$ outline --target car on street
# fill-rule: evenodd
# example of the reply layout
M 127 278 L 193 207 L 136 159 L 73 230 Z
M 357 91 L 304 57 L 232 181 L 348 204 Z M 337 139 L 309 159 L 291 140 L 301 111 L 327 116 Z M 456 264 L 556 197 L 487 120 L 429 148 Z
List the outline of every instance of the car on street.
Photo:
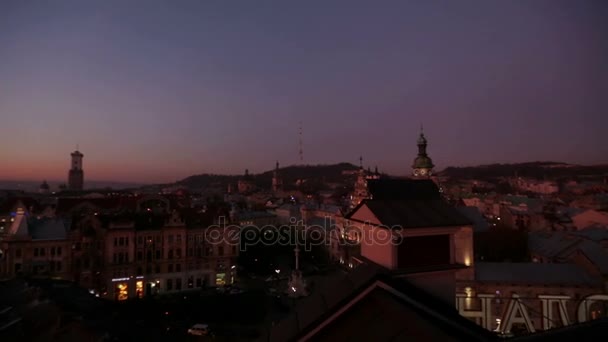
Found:
M 200 336 L 204 336 L 208 334 L 209 332 L 209 328 L 207 324 L 196 324 L 192 326 L 192 327 L 188 329 L 187 333 L 190 335 Z

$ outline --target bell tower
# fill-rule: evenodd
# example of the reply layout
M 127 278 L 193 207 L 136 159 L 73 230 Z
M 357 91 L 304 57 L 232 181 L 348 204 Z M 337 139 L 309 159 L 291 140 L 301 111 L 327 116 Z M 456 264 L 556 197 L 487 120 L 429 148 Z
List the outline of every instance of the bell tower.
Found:
M 412 166 L 413 170 L 413 176 L 416 178 L 429 178 L 432 174 L 434 165 L 431 159 L 428 155 L 426 150 L 427 146 L 427 142 L 426 138 L 424 134 L 422 124 L 421 126 L 420 133 L 417 144 L 418 148 L 418 154 L 414 161 Z
M 83 190 L 84 181 L 84 177 L 83 166 L 82 162 L 84 155 L 76 149 L 77 150 L 71 153 L 71 166 L 69 171 L 68 180 L 68 186 L 69 190 Z

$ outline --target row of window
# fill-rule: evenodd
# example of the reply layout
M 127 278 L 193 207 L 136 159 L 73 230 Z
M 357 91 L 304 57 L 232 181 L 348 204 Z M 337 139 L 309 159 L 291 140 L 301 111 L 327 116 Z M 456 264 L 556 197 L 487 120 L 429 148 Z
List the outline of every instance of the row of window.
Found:
M 59 272 L 63 271 L 62 270 L 62 262 L 60 261 L 50 261 L 49 260 L 48 265 L 33 265 L 32 268 L 32 273 L 35 274 L 42 274 L 47 272 L 48 271 L 52 273 Z M 12 266 L 14 266 L 14 273 L 17 274 L 21 272 L 22 270 L 22 264 L 20 263 L 16 263 Z
M 162 251 L 157 249 L 154 254 L 151 250 L 146 251 L 145 254 L 146 261 L 150 262 L 154 260 L 160 260 L 162 257 Z M 181 248 L 177 248 L 175 249 L 169 249 L 167 252 L 167 258 L 171 260 L 172 259 L 179 259 L 183 257 Z M 187 248 L 187 257 L 203 257 L 203 249 L 199 247 L 195 249 L 191 248 Z M 144 251 L 139 249 L 136 253 L 136 261 L 143 261 L 144 257 Z M 224 256 L 224 247 L 219 245 L 218 250 L 218 256 Z M 213 248 L 208 246 L 206 256 L 213 256 Z M 232 245 L 232 255 L 237 255 L 237 247 Z
M 116 278 L 124 278 L 129 276 L 130 274 L 128 267 L 123 269 L 115 269 L 113 272 L 113 277 Z
M 196 286 L 198 288 L 202 287 L 210 281 L 207 275 L 203 278 L 199 277 L 195 278 L 191 276 L 187 280 L 187 285 L 186 283 L 187 288 L 192 288 Z M 176 290 L 178 291 L 182 289 L 182 278 L 177 278 L 173 279 L 166 279 L 166 290 L 169 291 Z M 175 287 L 173 286 L 175 283 Z
M 60 247 L 49 247 L 50 251 L 49 251 L 51 256 L 61 256 L 62 254 L 62 247 L 58 246 Z M 36 257 L 41 256 L 45 256 L 46 254 L 46 249 L 48 248 L 39 247 L 41 248 L 34 248 L 33 251 L 33 256 Z M 21 251 L 20 249 L 16 251 L 20 254 L 16 256 L 18 257 L 22 256 L 21 255 Z
M 179 290 L 178 291 L 182 289 L 182 279 L 180 278 L 176 278 L 175 281 L 175 290 Z M 166 286 L 168 291 L 174 290 L 173 289 L 173 279 L 167 279 L 166 282 Z
M 82 269 L 86 270 L 90 269 L 91 266 L 95 267 L 99 267 L 100 263 L 98 260 L 93 260 L 93 263 L 88 257 L 85 257 L 81 258 L 77 258 L 74 260 L 74 264 L 76 269 Z
M 101 241 L 97 241 L 95 242 L 76 242 L 73 246 L 72 248 L 77 251 L 84 250 L 88 250 L 92 248 L 97 248 L 95 249 L 101 250 L 102 248 Z
M 155 236 L 137 236 L 137 242 L 138 246 L 142 246 L 145 243 L 149 243 L 156 242 L 158 245 L 161 241 L 161 235 Z M 175 235 L 167 235 L 166 239 L 168 243 L 181 243 L 183 234 L 177 234 Z M 203 240 L 203 234 L 197 234 L 195 235 L 188 235 L 188 242 L 192 243 L 193 242 L 201 243 Z
M 114 264 L 118 264 L 129 263 L 129 254 L 126 252 L 119 252 L 113 254 L 113 262 Z
M 47 254 L 47 248 L 45 247 L 37 247 L 33 249 L 33 256 L 35 257 L 39 257 L 46 256 Z M 48 248 L 49 250 L 49 255 L 52 256 L 61 256 L 62 254 L 62 247 L 58 246 L 59 247 L 52 247 Z M 17 259 L 22 257 L 22 251 L 19 247 L 14 250 L 14 255 Z
M 160 243 L 160 239 L 161 239 L 160 235 L 156 235 L 153 240 L 153 236 L 138 236 L 137 240 L 137 244 L 141 246 L 142 244 L 143 246 L 144 242 L 148 243 L 152 243 L 155 239 L 156 243 Z M 181 243 L 182 241 L 182 234 L 178 234 L 174 235 L 167 235 L 167 243 Z M 199 241 L 201 236 L 202 235 L 197 235 L 197 241 Z M 191 240 L 191 235 L 189 238 L 190 242 Z
M 145 275 L 153 274 L 157 274 L 161 273 L 161 267 L 159 264 L 155 264 L 153 269 L 152 265 L 147 265 L 145 269 Z M 174 264 L 167 264 L 167 273 L 177 273 L 182 272 L 182 263 L 178 263 Z M 205 270 L 209 268 L 209 264 L 207 261 L 203 264 L 199 263 L 192 263 L 187 265 L 188 270 L 199 270 L 203 265 Z M 136 275 L 140 276 L 144 275 L 144 269 L 142 266 L 138 266 L 136 271 Z M 225 260 L 218 260 L 217 267 L 220 269 L 225 269 Z
M 62 262 L 60 261 L 50 261 L 49 263 L 49 267 L 51 272 L 61 272 L 62 270 Z
M 129 244 L 129 237 L 115 237 L 114 240 L 114 246 L 128 246 Z

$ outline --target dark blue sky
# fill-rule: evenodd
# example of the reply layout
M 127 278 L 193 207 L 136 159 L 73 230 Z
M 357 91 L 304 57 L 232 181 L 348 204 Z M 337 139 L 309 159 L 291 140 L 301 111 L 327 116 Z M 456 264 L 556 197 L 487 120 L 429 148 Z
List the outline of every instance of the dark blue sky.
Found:
M 365 164 L 395 174 L 409 174 L 420 124 L 424 123 L 430 154 L 439 168 L 454 165 L 541 160 L 555 160 L 578 163 L 607 163 L 608 91 L 608 2 L 579 0 L 491 1 L 231 1 L 77 0 L 32 1 L 4 0 L 0 2 L 0 116 L 3 128 L 0 138 L 0 153 L 5 161 L 0 169 L 0 179 L 65 179 L 69 155 L 77 143 L 85 155 L 85 171 L 89 179 L 168 181 L 203 172 L 242 173 L 246 167 L 255 173 L 272 168 L 276 159 L 284 165 L 298 163 L 298 121 L 303 121 L 304 157 L 306 163 L 356 162 L 361 154 Z

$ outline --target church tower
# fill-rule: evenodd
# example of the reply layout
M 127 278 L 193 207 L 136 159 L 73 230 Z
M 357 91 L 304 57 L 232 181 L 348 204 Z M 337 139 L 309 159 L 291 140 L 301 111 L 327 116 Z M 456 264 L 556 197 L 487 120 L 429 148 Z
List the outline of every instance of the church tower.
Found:
M 363 167 L 363 158 L 359 157 L 360 165 L 359 169 L 357 173 L 357 178 L 354 185 L 354 190 L 351 195 L 350 208 L 352 209 L 359 205 L 363 199 L 369 198 L 370 195 L 368 189 L 367 182 L 368 178 L 368 174 Z
M 432 174 L 434 166 L 431 159 L 427 154 L 426 147 L 427 149 L 427 141 L 424 135 L 422 125 L 417 144 L 418 146 L 418 154 L 414 161 L 412 166 L 413 170 L 413 176 L 416 178 L 429 178 Z
M 68 186 L 69 190 L 83 190 L 84 180 L 84 174 L 82 166 L 83 154 L 77 150 L 71 153 L 71 167 L 69 171 L 68 182 Z
M 282 180 L 279 176 L 279 163 L 277 160 L 276 164 L 275 169 L 273 173 L 272 184 L 272 191 L 276 193 L 282 191 L 283 185 Z

